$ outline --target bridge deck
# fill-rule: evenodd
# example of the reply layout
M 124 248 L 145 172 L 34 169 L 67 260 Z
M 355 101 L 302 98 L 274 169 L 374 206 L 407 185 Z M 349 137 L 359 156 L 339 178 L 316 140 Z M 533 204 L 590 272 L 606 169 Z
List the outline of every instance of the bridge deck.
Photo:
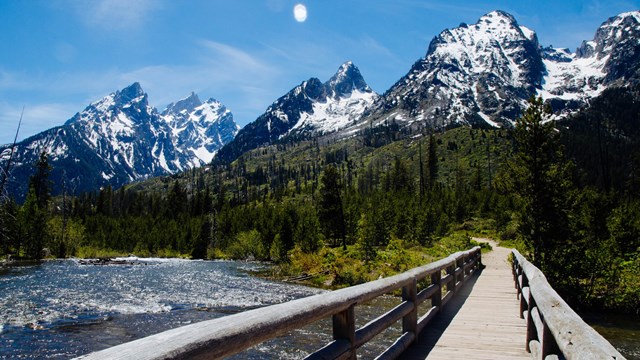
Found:
M 423 331 L 416 344 L 407 350 L 400 359 L 530 359 L 531 355 L 525 351 L 526 322 L 518 316 L 519 306 L 510 265 L 507 261 L 509 250 L 492 243 L 493 251 L 482 255 L 482 262 L 486 267 L 479 276 L 470 279 L 460 292 L 447 305 L 444 309 Z

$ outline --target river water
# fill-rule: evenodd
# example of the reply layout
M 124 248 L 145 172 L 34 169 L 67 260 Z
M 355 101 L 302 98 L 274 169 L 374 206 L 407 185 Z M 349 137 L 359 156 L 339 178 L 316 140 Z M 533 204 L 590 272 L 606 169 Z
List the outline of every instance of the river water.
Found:
M 254 308 L 279 303 L 323 292 L 318 289 L 267 280 L 250 276 L 247 272 L 265 266 L 258 263 L 219 261 L 198 261 L 171 259 L 134 259 L 136 264 L 99 266 L 82 264 L 73 260 L 48 261 L 38 265 L 0 268 L 0 359 L 67 359 L 173 328 Z M 236 359 L 300 359 L 331 341 L 331 325 L 328 319 L 293 332 L 287 336 L 266 342 L 237 356 Z M 359 326 L 399 302 L 394 297 L 386 297 L 376 302 L 357 309 Z M 400 331 L 397 327 L 382 335 L 383 339 L 363 350 L 364 356 L 382 351 Z

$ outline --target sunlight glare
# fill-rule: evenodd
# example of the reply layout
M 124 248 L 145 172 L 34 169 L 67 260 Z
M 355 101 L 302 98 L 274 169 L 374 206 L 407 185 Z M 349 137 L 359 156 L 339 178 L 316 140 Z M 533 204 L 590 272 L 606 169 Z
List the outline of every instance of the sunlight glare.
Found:
M 295 20 L 300 23 L 304 22 L 307 18 L 307 9 L 305 5 L 299 3 L 295 5 L 293 11 Z

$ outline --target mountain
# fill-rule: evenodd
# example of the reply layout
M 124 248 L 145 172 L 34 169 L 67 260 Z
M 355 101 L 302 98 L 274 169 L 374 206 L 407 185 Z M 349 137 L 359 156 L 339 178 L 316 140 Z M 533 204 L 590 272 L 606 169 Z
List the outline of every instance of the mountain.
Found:
M 371 109 L 368 115 L 375 124 L 390 119 L 406 124 L 423 123 L 432 127 L 442 127 L 461 124 L 497 126 L 516 118 L 521 112 L 527 98 L 534 94 L 542 82 L 544 69 L 535 32 L 518 24 L 514 17 L 502 11 L 494 11 L 482 17 L 473 25 L 462 24 L 457 28 L 443 31 L 431 41 L 426 56 L 416 62 L 408 73 L 389 89 Z
M 350 60 L 339 67 L 338 71 L 325 83 L 316 78 L 310 78 L 294 88 L 286 94 L 278 99 L 261 115 L 257 119 L 240 130 L 234 140 L 220 149 L 215 158 L 221 161 L 232 161 L 246 151 L 279 141 L 309 138 L 343 130 L 348 128 L 361 118 L 366 108 L 379 97 L 366 83 L 359 70 Z
M 640 12 L 625 13 L 608 20 L 597 30 L 594 40 L 586 41 L 574 54 L 565 49 L 542 48 L 534 31 L 519 24 L 513 16 L 501 11 L 495 11 L 481 17 L 474 25 L 461 24 L 458 28 L 445 30 L 433 39 L 424 58 L 417 61 L 408 73 L 396 83 L 365 112 L 366 121 L 374 126 L 386 121 L 395 121 L 404 126 L 445 128 L 460 125 L 487 127 L 511 126 L 526 106 L 526 100 L 533 95 L 541 96 L 551 104 L 560 118 L 587 104 L 588 100 L 597 95 L 610 86 L 623 85 L 638 77 L 640 50 Z
M 607 20 L 598 29 L 593 40 L 583 42 L 576 52 L 572 53 L 566 49 L 560 49 L 546 48 L 542 50 L 546 71 L 543 87 L 538 92 L 545 100 L 549 100 L 556 110 L 564 108 L 574 109 L 584 105 L 588 100 L 600 94 L 608 87 L 626 85 L 638 81 L 640 74 L 640 11 L 620 14 Z
M 231 113 L 220 103 L 212 99 L 202 103 L 195 94 L 171 105 L 161 114 L 148 104 L 148 96 L 137 82 L 91 104 L 68 120 L 64 125 L 47 130 L 18 143 L 13 158 L 9 191 L 19 200 L 26 193 L 29 177 L 40 152 L 47 150 L 52 168 L 53 194 L 61 193 L 63 178 L 69 191 L 91 191 L 107 185 L 118 187 L 129 182 L 155 176 L 171 174 L 210 162 L 217 149 L 231 140 L 238 130 Z M 10 151 L 9 146 L 0 147 L 0 163 L 5 163 Z
M 196 94 L 192 93 L 189 97 L 167 106 L 161 115 L 171 129 L 176 141 L 176 148 L 189 151 L 193 155 L 191 167 L 196 167 L 211 162 L 216 152 L 223 146 L 234 138 L 240 128 L 234 121 L 231 111 L 218 101 L 212 98 L 202 103 Z

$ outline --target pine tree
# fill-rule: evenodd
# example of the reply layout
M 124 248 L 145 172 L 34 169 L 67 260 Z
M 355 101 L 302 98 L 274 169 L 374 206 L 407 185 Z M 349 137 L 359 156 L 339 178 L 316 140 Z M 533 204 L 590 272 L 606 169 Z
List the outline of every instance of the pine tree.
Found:
M 521 118 L 517 120 L 514 135 L 517 149 L 515 155 L 507 164 L 507 174 L 503 181 L 506 190 L 515 196 L 520 208 L 520 231 L 525 241 L 533 250 L 533 263 L 546 271 L 552 254 L 569 236 L 568 226 L 568 195 L 573 186 L 570 175 L 571 163 L 564 160 L 558 134 L 552 121 L 547 121 L 550 114 L 550 108 L 544 104 L 541 98 L 531 98 L 527 109 Z
M 428 175 L 428 179 L 427 188 L 432 189 L 436 182 L 438 175 L 438 170 L 437 147 L 435 138 L 432 133 L 429 137 L 428 152 L 427 165 Z
M 0 203 L 0 254 L 7 254 L 19 252 L 20 244 L 20 238 L 18 232 L 17 216 L 18 214 L 18 207 L 14 200 L 9 198 Z
M 194 259 L 205 259 L 207 256 L 207 250 L 208 246 L 212 241 L 212 222 L 208 217 L 204 217 L 200 227 L 200 231 L 198 237 L 194 239 L 194 241 L 192 245 L 191 256 Z M 191 232 L 190 225 L 186 231 Z
M 47 221 L 45 211 L 38 206 L 38 199 L 34 188 L 30 187 L 26 200 L 19 213 L 21 233 L 26 258 L 37 260 L 42 258 L 42 251 L 46 236 L 46 225 Z
M 346 249 L 346 239 L 344 215 L 343 206 L 340 191 L 341 188 L 339 180 L 339 175 L 336 167 L 328 164 L 325 168 L 321 178 L 320 197 L 317 208 L 319 220 L 325 235 L 328 239 L 336 240 L 340 240 L 344 249 Z
M 43 210 L 46 210 L 51 196 L 51 182 L 49 178 L 51 167 L 48 162 L 48 155 L 46 151 L 42 151 L 36 164 L 35 165 L 36 171 L 30 178 L 30 182 L 29 187 L 33 189 L 36 199 L 38 207 Z
M 50 183 L 49 176 L 51 169 L 46 151 L 42 151 L 37 163 L 35 165 L 35 173 L 30 177 L 29 188 L 25 203 L 20 210 L 19 218 L 26 258 L 39 260 L 42 256 L 43 245 L 46 243 L 47 233 L 46 225 L 47 223 L 47 213 L 50 197 Z
M 366 262 L 376 259 L 377 253 L 375 246 L 376 238 L 376 226 L 370 216 L 372 214 L 371 210 L 366 212 L 361 214 L 360 220 L 358 222 L 357 239 L 356 243 L 363 260 Z
M 421 204 L 424 198 L 426 186 L 426 182 L 424 174 L 424 166 L 422 154 L 422 140 L 420 140 L 419 145 L 419 199 Z

